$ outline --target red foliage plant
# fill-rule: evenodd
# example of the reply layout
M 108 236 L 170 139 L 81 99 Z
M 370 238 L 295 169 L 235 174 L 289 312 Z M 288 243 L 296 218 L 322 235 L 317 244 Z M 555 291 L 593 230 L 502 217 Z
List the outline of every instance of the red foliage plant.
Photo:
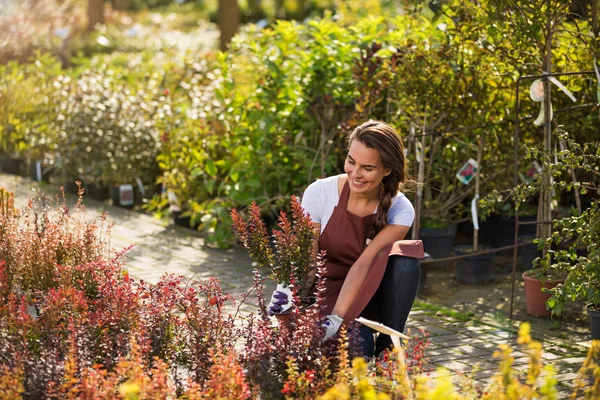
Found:
M 0 382 L 19 382 L 11 387 L 11 393 L 20 393 L 23 398 L 120 398 L 120 390 L 139 390 L 140 398 L 175 397 L 186 390 L 186 380 L 190 379 L 203 390 L 215 360 L 210 353 L 218 348 L 224 356 L 235 353 L 234 345 L 241 333 L 225 310 L 227 304 L 233 297 L 223 292 L 217 279 L 190 280 L 172 275 L 163 276 L 156 285 L 134 280 L 124 270 L 121 260 L 127 248 L 110 256 L 108 245 L 110 230 L 103 217 L 98 221 L 84 222 L 81 198 L 72 212 L 63 201 L 54 210 L 46 209 L 36 215 L 30 202 L 22 212 L 15 210 L 12 195 L 0 190 Z M 0 387 L 0 398 L 9 393 Z M 8 371 L 15 371 L 14 379 L 8 376 Z M 123 380 L 132 383 L 123 387 Z
M 310 219 L 309 215 L 305 214 L 297 198 L 292 195 L 290 203 L 292 221 L 288 220 L 288 216 L 284 211 L 280 212 L 278 223 L 279 229 L 272 231 L 274 245 L 272 249 L 265 222 L 261 218 L 260 208 L 253 202 L 249 208 L 249 223 L 245 222 L 240 214 L 234 208 L 231 213 L 234 228 L 237 233 L 242 244 L 261 268 L 269 270 L 278 283 L 290 284 L 293 279 L 299 282 L 303 282 L 309 273 L 313 259 L 313 249 L 312 245 L 317 236 L 315 225 Z
M 296 306 L 290 315 L 288 323 L 274 328 L 266 312 L 261 275 L 255 271 L 255 288 L 260 313 L 248 317 L 246 326 L 237 327 L 226 308 L 236 300 L 223 291 L 217 279 L 193 280 L 167 274 L 155 285 L 132 279 L 123 269 L 122 259 L 127 249 L 111 254 L 108 245 L 110 230 L 103 217 L 99 222 L 85 222 L 80 201 L 72 212 L 62 201 L 52 213 L 49 209 L 37 215 L 30 203 L 22 213 L 14 209 L 12 196 L 0 191 L 0 368 L 0 397 L 19 398 L 111 399 L 126 398 L 282 398 L 315 398 L 334 384 L 349 379 L 349 360 L 358 355 L 358 329 L 352 328 L 338 339 L 322 342 L 319 313 L 325 281 L 318 279 L 316 302 L 313 306 L 303 305 L 298 296 L 299 268 L 308 268 L 314 230 L 296 201 L 292 201 L 293 223 L 282 215 L 271 255 L 273 262 L 286 267 Z M 252 251 L 271 248 L 255 210 L 252 224 L 258 234 L 249 227 L 246 238 L 256 246 Z M 317 277 L 322 276 L 324 262 L 322 253 L 316 261 Z
M 279 324 L 278 328 L 273 328 L 265 310 L 259 271 L 255 270 L 256 287 L 258 287 L 257 296 L 260 311 L 258 317 L 251 318 L 245 336 L 246 341 L 242 357 L 242 363 L 245 367 L 254 397 L 267 398 L 281 398 L 282 394 L 289 398 L 314 398 L 323 393 L 337 381 L 339 374 L 344 374 L 349 363 L 343 361 L 360 355 L 358 326 L 351 330 L 348 338 L 344 333 L 338 340 L 323 341 L 323 333 L 320 327 L 320 308 L 325 281 L 319 277 L 323 274 L 324 259 L 322 253 L 317 260 L 317 291 L 316 302 L 309 306 L 303 305 L 298 295 L 295 270 L 291 272 L 291 287 L 295 303 L 300 306 L 294 307 L 287 322 Z

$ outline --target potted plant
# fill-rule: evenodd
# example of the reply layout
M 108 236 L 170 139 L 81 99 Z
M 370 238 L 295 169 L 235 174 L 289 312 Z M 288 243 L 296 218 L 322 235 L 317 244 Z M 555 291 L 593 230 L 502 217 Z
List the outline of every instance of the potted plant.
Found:
M 446 218 L 437 219 L 424 217 L 422 225 L 419 229 L 419 237 L 423 242 L 426 252 L 435 259 L 447 257 L 451 255 L 456 234 L 457 224 Z
M 15 175 L 20 175 L 23 162 L 20 152 L 24 147 L 24 142 L 23 138 L 19 133 L 19 128 L 12 121 L 3 123 L 0 127 L 0 170 L 7 173 Z
M 234 228 L 243 246 L 248 250 L 251 257 L 257 262 L 259 267 L 269 272 L 270 276 L 278 283 L 278 289 L 301 285 L 307 281 L 313 264 L 313 243 L 317 236 L 314 224 L 307 215 L 305 215 L 296 197 L 292 196 L 290 206 L 292 217 L 291 222 L 285 212 L 281 210 L 278 225 L 278 229 L 272 231 L 273 244 L 268 234 L 266 226 L 261 216 L 261 210 L 254 201 L 249 208 L 249 223 L 245 222 L 239 213 L 234 208 L 231 213 Z
M 53 86 L 56 77 L 64 73 L 56 57 L 51 54 L 36 54 L 35 59 L 28 63 L 10 62 L 0 65 L 0 131 L 0 167 L 6 172 L 17 174 L 28 172 L 24 167 L 25 158 L 31 158 L 31 150 L 35 147 L 46 149 L 56 143 L 46 133 L 55 132 L 53 128 L 57 113 L 58 103 L 55 96 L 56 90 Z
M 495 253 L 475 254 L 487 248 L 480 245 L 479 236 L 478 200 L 480 194 L 481 166 L 484 140 L 481 134 L 478 139 L 477 154 L 477 160 L 470 160 L 458 171 L 457 178 L 467 186 L 473 179 L 475 182 L 475 192 L 471 207 L 471 217 L 474 225 L 472 246 L 459 246 L 454 248 L 456 255 L 464 255 L 473 254 L 456 261 L 456 278 L 460 283 L 475 284 L 483 284 L 488 283 L 491 279 L 491 271 Z
M 548 302 L 554 314 L 559 315 L 563 313 L 566 300 L 584 300 L 587 304 L 586 308 L 590 323 L 592 339 L 600 339 L 600 200 L 595 200 L 588 209 L 584 210 L 580 216 L 572 216 L 556 221 L 555 225 L 556 229 L 552 239 L 556 241 L 569 239 L 568 247 L 555 253 L 555 259 L 553 267 L 568 271 L 563 285 L 552 290 L 552 295 Z M 586 248 L 586 252 L 581 253 L 580 248 Z
M 555 288 L 565 282 L 565 274 L 560 265 L 552 264 L 551 257 L 551 253 L 548 252 L 544 257 L 535 259 L 534 264 L 532 269 L 525 271 L 522 275 L 524 282 L 524 290 L 527 313 L 532 316 L 539 317 L 549 317 L 552 313 L 547 301 L 551 298 L 550 290 Z
M 598 203 L 596 201 L 579 216 L 569 217 L 553 221 L 551 235 L 545 238 L 540 234 L 536 241 L 539 250 L 543 250 L 543 256 L 534 260 L 534 267 L 523 274 L 528 313 L 537 316 L 561 315 L 564 309 L 564 300 L 569 299 L 586 298 L 594 305 L 600 303 L 600 298 L 596 299 L 594 277 L 594 256 L 598 240 L 597 231 L 593 229 L 598 217 Z M 561 152 L 562 162 L 554 164 L 548 155 L 541 156 L 543 160 L 542 168 L 550 170 L 555 178 L 548 190 L 555 189 L 580 190 L 584 194 L 589 184 L 585 185 L 572 179 L 574 170 L 582 169 L 594 169 L 599 165 L 600 157 L 595 151 L 590 151 L 591 143 L 577 143 L 561 127 L 554 132 L 555 139 L 564 147 Z M 513 189 L 515 204 L 520 204 L 537 193 L 542 185 L 541 177 L 537 177 L 530 182 L 524 182 Z M 539 149 L 528 149 L 527 159 L 539 156 Z M 578 254 L 578 248 L 587 246 L 587 254 Z M 532 300 L 542 303 L 537 305 L 529 304 Z M 564 243 L 572 243 L 566 248 L 562 248 Z

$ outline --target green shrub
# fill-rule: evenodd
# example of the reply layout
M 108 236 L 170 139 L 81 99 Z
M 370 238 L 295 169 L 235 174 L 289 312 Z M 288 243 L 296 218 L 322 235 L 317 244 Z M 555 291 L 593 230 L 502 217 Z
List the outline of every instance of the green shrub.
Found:
M 56 103 L 55 90 L 53 86 L 55 79 L 60 73 L 60 65 L 54 57 L 37 53 L 34 63 L 23 64 L 12 62 L 0 66 L 0 128 L 1 132 L 0 153 L 25 155 L 32 158 L 42 158 L 56 143 L 56 139 L 51 134 L 54 121 L 56 115 L 53 110 Z
M 346 133 L 379 106 L 381 100 L 375 95 L 379 90 L 370 73 L 381 69 L 381 81 L 389 80 L 391 64 L 384 61 L 376 62 L 372 46 L 374 39 L 381 35 L 382 20 L 366 21 L 360 29 L 345 28 L 329 18 L 304 25 L 281 21 L 271 30 L 245 33 L 254 40 L 234 42 L 231 52 L 220 56 L 217 65 L 205 75 L 194 95 L 189 90 L 190 83 L 183 81 L 173 90 L 174 97 L 195 97 L 192 108 L 178 111 L 173 115 L 182 130 L 171 131 L 168 144 L 159 158 L 164 174 L 162 179 L 179 200 L 180 206 L 212 234 L 209 239 L 224 244 L 230 237 L 229 229 L 224 225 L 229 219 L 229 207 L 243 206 L 254 200 L 265 210 L 277 211 L 283 204 L 288 193 L 300 193 L 312 179 L 339 172 L 343 160 Z M 184 116 L 191 114 L 200 118 L 190 130 Z M 366 74 L 359 63 L 363 55 L 372 68 Z
M 133 183 L 137 177 L 147 184 L 153 184 L 157 173 L 156 156 L 159 149 L 159 133 L 154 118 L 158 115 L 165 98 L 160 91 L 161 76 L 151 70 L 152 66 L 150 62 L 143 64 L 131 59 L 126 66 L 120 67 L 100 59 L 73 79 L 65 75 L 56 81 L 60 95 L 57 105 L 59 107 L 56 127 L 58 134 L 56 149 L 57 155 L 60 159 L 59 168 L 67 177 L 82 177 L 89 183 L 108 185 L 127 183 Z

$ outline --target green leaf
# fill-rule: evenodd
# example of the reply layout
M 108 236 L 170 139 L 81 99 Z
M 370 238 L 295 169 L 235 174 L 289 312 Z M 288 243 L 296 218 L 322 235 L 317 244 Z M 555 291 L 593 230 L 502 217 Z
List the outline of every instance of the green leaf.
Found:
M 215 163 L 211 160 L 207 160 L 205 166 L 205 170 L 209 176 L 216 176 L 217 174 L 217 169 Z
M 207 191 L 211 196 L 213 193 L 213 191 L 216 181 L 215 179 L 211 179 L 207 181 L 205 185 Z
M 202 169 L 198 167 L 194 167 L 190 172 L 191 176 L 193 177 L 197 177 L 203 175 L 203 173 Z

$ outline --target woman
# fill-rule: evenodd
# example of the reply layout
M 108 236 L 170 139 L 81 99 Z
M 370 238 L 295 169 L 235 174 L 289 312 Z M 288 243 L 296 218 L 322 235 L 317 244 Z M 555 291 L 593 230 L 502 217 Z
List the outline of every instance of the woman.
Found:
M 315 251 L 326 250 L 325 275 L 325 290 L 322 314 L 326 316 L 323 324 L 326 339 L 333 337 L 343 322 L 350 323 L 360 315 L 380 322 L 398 331 L 402 331 L 417 293 L 420 275 L 418 259 L 423 257 L 421 241 L 403 241 L 414 219 L 414 210 L 409 200 L 400 191 L 407 179 L 403 144 L 392 127 L 382 122 L 368 121 L 355 129 L 349 137 L 349 146 L 343 174 L 316 181 L 307 188 L 302 199 L 302 206 L 320 230 L 320 235 L 315 245 Z M 370 328 L 362 326 L 363 352 L 368 356 L 379 353 L 391 344 L 389 337 L 378 337 L 376 349 Z M 271 298 L 276 307 L 287 300 L 277 293 Z

